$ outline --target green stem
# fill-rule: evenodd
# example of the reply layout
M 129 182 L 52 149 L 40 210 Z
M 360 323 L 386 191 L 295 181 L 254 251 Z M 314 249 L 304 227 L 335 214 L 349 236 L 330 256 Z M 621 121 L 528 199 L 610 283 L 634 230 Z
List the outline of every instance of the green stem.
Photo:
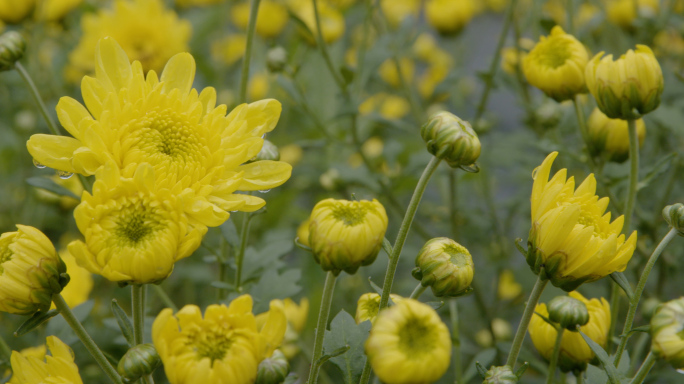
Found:
M 629 384 L 641 384 L 644 380 L 655 363 L 656 361 L 656 357 L 652 351 L 650 351 L 645 360 L 639 369 L 635 376 Z
M 251 214 L 246 212 L 243 218 L 241 230 L 241 240 L 239 250 L 236 256 L 236 269 L 235 282 L 234 286 L 237 293 L 242 293 L 242 288 L 241 284 L 242 282 L 242 269 L 244 257 L 246 246 L 248 239 L 249 230 L 251 222 Z
M 11 348 L 8 345 L 2 336 L 0 336 L 0 350 L 6 357 L 8 362 L 10 360 L 12 352 Z
M 638 138 L 637 133 L 636 120 L 631 119 L 628 120 L 629 140 L 630 173 L 629 180 L 629 187 L 627 201 L 625 207 L 624 232 L 628 234 L 631 229 L 631 222 L 635 204 L 637 192 L 639 161 Z
M 576 371 L 572 373 L 575 375 L 576 379 L 576 384 L 583 384 L 584 379 L 582 371 Z
M 679 232 L 673 227 L 664 237 L 653 252 L 646 264 L 634 292 L 634 295 L 630 302 L 629 309 L 626 320 L 616 354 L 614 362 L 615 366 L 618 366 L 621 356 L 625 349 L 628 338 L 628 334 L 631 330 L 638 305 L 650 273 L 660 255 L 670 242 Z
M 451 169 L 448 171 L 449 189 L 449 206 L 450 214 L 451 234 L 452 238 L 456 238 L 458 230 L 458 210 L 457 212 L 458 204 L 458 189 L 456 171 L 455 169 Z
M 330 72 L 341 91 L 346 94 L 347 92 L 347 88 L 345 83 L 338 71 L 336 70 L 328 51 L 327 46 L 323 37 L 320 20 L 320 16 L 318 11 L 317 0 L 312 0 L 314 11 L 315 20 L 316 26 L 316 35 L 317 45 L 319 49 Z
M 581 136 L 584 143 L 587 148 L 587 152 L 589 160 L 589 165 L 593 173 L 598 174 L 597 168 L 598 168 L 590 149 L 590 140 L 587 126 L 586 121 L 583 110 L 578 100 L 578 96 L 573 97 L 573 103 L 580 130 Z
M 566 328 L 560 327 L 557 330 L 557 336 L 555 341 L 554 348 L 552 353 L 548 370 L 547 379 L 546 384 L 552 384 L 555 377 L 555 373 L 558 362 L 563 334 Z
M 31 77 L 24 67 L 18 62 L 15 63 L 15 68 L 22 78 L 26 83 L 30 89 L 32 97 L 38 106 L 41 113 L 47 124 L 50 131 L 53 135 L 61 135 L 57 127 L 52 118 L 49 114 L 48 110 L 36 86 Z
M 608 351 L 610 351 L 612 347 L 612 339 L 616 329 L 617 323 L 616 319 L 618 318 L 620 303 L 620 293 L 621 289 L 618 284 L 611 280 L 611 294 L 610 301 L 611 317 L 612 321 L 609 329 L 608 337 L 605 349 Z
M 246 48 L 241 71 L 240 94 L 239 104 L 247 101 L 247 87 L 248 83 L 252 48 L 253 48 L 253 43 L 260 0 L 251 0 L 250 12 L 249 17 L 247 32 Z
M 327 326 L 332 300 L 336 280 L 336 276 L 332 271 L 328 271 L 326 277 L 320 308 L 315 336 L 314 347 L 310 372 L 307 384 L 317 384 L 317 380 L 320 368 L 319 360 L 322 354 L 324 337 Z
M 437 168 L 442 159 L 436 157 L 432 157 L 422 174 L 417 184 L 398 232 L 397 237 L 393 246 L 392 254 L 389 261 L 383 286 L 383 290 L 379 307 L 380 310 L 386 307 L 388 303 L 398 262 L 409 230 L 426 187 L 430 178 Z
M 455 384 L 461 384 L 462 374 L 461 350 L 459 324 L 459 319 L 457 303 L 456 299 L 449 300 L 449 307 L 451 323 L 451 335 L 453 346 L 453 361 L 455 373 Z
M 541 276 L 544 272 L 542 269 L 533 288 L 525 308 L 522 318 L 515 335 L 507 361 L 505 365 L 507 365 L 514 369 L 520 351 L 531 319 L 537 304 L 542 293 L 548 282 L 548 280 L 542 280 Z
M 57 309 L 96 361 L 106 374 L 114 383 L 123 384 L 123 381 L 115 369 L 92 339 L 83 326 L 74 315 L 68 305 L 60 294 L 54 294 L 52 299 Z
M 411 294 L 409 298 L 417 300 L 427 288 L 428 287 L 424 286 L 419 282 L 418 284 Z
M 144 331 L 145 298 L 145 285 L 135 284 L 131 285 L 132 301 L 132 308 L 134 332 L 134 345 L 138 345 L 143 343 Z
M 172 309 L 174 313 L 178 312 L 178 308 L 162 287 L 156 284 L 151 284 L 152 287 L 155 292 L 159 297 L 161 299 L 165 306 Z

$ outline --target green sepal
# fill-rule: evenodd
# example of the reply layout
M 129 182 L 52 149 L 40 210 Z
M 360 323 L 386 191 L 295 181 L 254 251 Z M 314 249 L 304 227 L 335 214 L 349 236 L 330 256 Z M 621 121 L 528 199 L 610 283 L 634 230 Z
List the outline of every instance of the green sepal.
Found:
M 14 336 L 17 337 L 22 336 L 30 332 L 47 321 L 51 318 L 59 314 L 59 311 L 55 309 L 56 310 L 50 310 L 46 312 L 40 311 L 36 312 L 28 319 L 21 324 L 18 329 L 14 332 Z

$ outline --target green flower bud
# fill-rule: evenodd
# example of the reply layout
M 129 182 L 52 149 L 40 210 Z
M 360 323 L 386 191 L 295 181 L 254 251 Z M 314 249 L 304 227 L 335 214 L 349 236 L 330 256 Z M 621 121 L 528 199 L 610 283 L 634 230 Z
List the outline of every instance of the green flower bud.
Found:
M 681 236 L 684 236 L 684 204 L 680 203 L 675 204 L 667 206 L 663 209 L 663 215 L 665 219 L 671 227 L 677 230 Z
M 552 322 L 559 323 L 564 328 L 571 331 L 577 331 L 577 325 L 582 326 L 587 324 L 589 320 L 589 314 L 586 305 L 581 301 L 569 296 L 558 296 L 548 303 L 549 318 Z
M 267 54 L 266 63 L 269 70 L 274 73 L 278 73 L 282 71 L 285 67 L 287 63 L 287 52 L 282 46 L 278 46 L 269 50 Z
M 117 370 L 126 383 L 131 383 L 142 377 L 153 373 L 161 364 L 160 358 L 155 348 L 152 344 L 140 344 L 129 349 L 119 362 Z
M 0 35 L 0 72 L 10 70 L 14 68 L 15 63 L 23 57 L 26 47 L 26 41 L 20 33 L 14 31 L 10 31 Z
M 280 155 L 278 147 L 274 144 L 268 140 L 264 140 L 262 148 L 255 158 L 257 160 L 268 160 L 277 161 L 280 159 Z
M 430 239 L 421 249 L 415 261 L 416 267 L 412 272 L 413 276 L 425 287 L 430 286 L 434 295 L 438 297 L 447 296 L 455 297 L 468 293 L 472 290 L 470 286 L 474 273 L 474 267 L 471 255 L 467 249 L 456 242 L 445 237 Z
M 652 339 L 652 352 L 657 356 L 665 360 L 669 363 L 676 369 L 680 369 L 684 368 L 684 297 L 670 301 L 658 307 L 650 322 Z
M 283 353 L 279 350 L 275 350 L 270 358 L 264 359 L 259 365 L 255 384 L 279 384 L 283 382 L 288 374 L 290 368 L 287 360 Z
M 481 145 L 477 135 L 469 123 L 448 112 L 442 111 L 432 116 L 421 128 L 421 136 L 426 143 L 428 151 L 435 156 L 445 160 L 451 168 L 462 167 L 467 167 L 473 165 L 480 155 Z
M 486 374 L 484 379 L 483 384 L 517 384 L 519 379 L 516 375 L 512 370 L 510 366 L 506 365 L 504 366 L 494 366 L 489 369 Z

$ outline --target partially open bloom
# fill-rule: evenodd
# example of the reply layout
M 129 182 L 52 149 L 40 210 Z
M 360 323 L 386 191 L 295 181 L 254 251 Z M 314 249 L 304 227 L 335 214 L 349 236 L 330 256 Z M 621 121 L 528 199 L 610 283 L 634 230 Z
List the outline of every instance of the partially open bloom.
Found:
M 561 101 L 574 98 L 578 94 L 586 92 L 585 77 L 585 67 L 589 59 L 587 51 L 583 44 L 573 36 L 564 32 L 560 26 L 555 26 L 548 37 L 542 36 L 539 42 L 523 60 L 523 73 L 530 84 L 538 88 L 557 101 Z
M 428 0 L 425 5 L 425 12 L 428 23 L 441 33 L 446 34 L 451 34 L 456 33 L 463 29 L 473 17 L 476 11 L 474 2 L 479 0 L 461 0 L 457 1 L 449 0 Z
M 603 157 L 610 161 L 619 162 L 623 162 L 629 158 L 629 138 L 628 125 L 627 121 L 620 119 L 612 119 L 603 114 L 600 109 L 595 108 L 587 121 L 587 125 L 589 140 L 589 149 L 593 155 Z M 639 144 L 642 145 L 644 141 L 646 133 L 645 125 L 642 119 L 636 120 L 637 133 Z
M 446 371 L 450 362 L 452 345 L 449 331 L 436 312 L 429 306 L 412 299 L 403 299 L 394 305 L 380 312 L 372 328 L 365 345 L 365 350 L 374 371 L 383 383 L 396 384 L 431 383 L 438 380 Z
M 433 115 L 421 128 L 421 136 L 426 143 L 428 151 L 437 158 L 444 159 L 451 168 L 466 166 L 472 166 L 479 157 L 481 150 L 481 145 L 478 136 L 472 128 L 470 123 L 449 112 L 442 111 Z
M 271 355 L 282 341 L 286 328 L 286 319 L 282 307 L 277 302 L 271 302 L 268 317 L 262 329 L 258 330 L 255 317 L 252 313 L 252 298 L 248 295 L 242 295 L 232 301 L 229 305 L 211 305 L 207 308 L 203 318 L 200 308 L 194 305 L 186 305 L 174 316 L 171 309 L 165 309 L 157 316 L 152 329 L 152 339 L 164 365 L 167 378 L 171 384 L 193 384 L 197 383 L 210 384 L 228 383 L 235 384 L 253 384 L 257 376 L 257 369 L 260 362 Z
M 633 23 L 637 16 L 637 12 L 643 16 L 656 16 L 659 9 L 659 0 L 610 0 L 606 2 L 606 16 L 609 21 L 623 28 L 628 29 L 634 28 Z M 635 2 L 637 3 L 635 7 Z
M 332 271 L 337 275 L 343 270 L 350 274 L 355 274 L 359 267 L 371 264 L 376 258 L 380 250 L 388 224 L 388 219 L 385 209 L 377 200 L 369 201 L 365 200 L 353 201 L 330 199 L 326 199 L 316 204 L 311 215 L 309 242 L 314 254 L 315 259 L 325 271 Z
M 467 249 L 453 240 L 445 237 L 431 239 L 426 242 L 419 252 L 415 262 L 416 267 L 413 271 L 413 276 L 420 281 L 424 287 L 431 287 L 433 294 L 437 297 L 450 296 L 454 297 L 462 295 L 473 290 L 470 286 L 474 275 L 474 266 L 471 255 Z
M 355 315 L 355 320 L 357 324 L 367 321 L 375 322 L 379 309 L 381 297 L 378 293 L 367 293 L 362 295 L 361 295 L 357 303 L 357 307 Z M 403 299 L 400 295 L 392 294 L 390 296 L 391 301 L 395 304 Z
M 74 136 L 33 135 L 26 145 L 36 161 L 61 171 L 92 175 L 110 160 L 120 169 L 123 177 L 132 177 L 140 163 L 147 163 L 154 167 L 157 187 L 169 190 L 187 201 L 186 208 L 191 217 L 212 226 L 221 225 L 228 217 L 228 211 L 255 211 L 266 203 L 257 196 L 233 193 L 239 191 L 267 190 L 282 184 L 290 177 L 291 165 L 277 161 L 257 161 L 245 164 L 262 150 L 263 135 L 276 127 L 282 105 L 273 99 L 238 106 L 226 117 L 226 105 L 216 106 L 216 91 L 207 87 L 200 93 L 192 87 L 196 68 L 194 59 L 187 53 L 178 54 L 171 59 L 159 79 L 153 70 L 144 77 L 140 62 L 131 63 L 122 48 L 111 38 L 102 39 L 96 49 L 96 78 L 85 77 L 81 86 L 86 108 L 71 97 L 63 97 L 57 105 L 58 116 L 64 128 Z
M 32 354 L 13 351 L 11 357 L 11 362 L 13 374 L 11 383 L 18 384 L 52 383 L 59 384 L 65 383 L 74 384 L 84 384 L 78 371 L 78 367 L 74 362 L 74 358 L 73 351 L 65 344 L 55 336 L 48 336 L 46 340 L 47 346 L 50 351 L 50 355 L 46 355 L 39 357 L 33 356 Z
M 100 58 L 93 59 L 98 41 L 103 38 L 110 37 L 118 42 L 129 57 L 140 62 L 144 71 L 153 70 L 157 72 L 163 69 L 167 61 L 175 54 L 190 50 L 188 45 L 191 34 L 191 25 L 188 21 L 179 19 L 177 15 L 173 10 L 165 8 L 163 0 L 115 0 L 112 9 L 102 8 L 94 13 L 88 13 L 83 16 L 82 23 L 83 34 L 79 43 L 69 56 L 70 70 L 69 78 L 74 82 L 80 81 L 80 76 L 93 73 L 97 67 L 101 67 Z
M 611 118 L 630 119 L 637 119 L 657 108 L 660 103 L 660 99 L 664 86 L 664 82 L 661 68 L 651 49 L 644 45 L 637 45 L 636 50 L 629 50 L 617 60 L 613 61 L 613 55 L 603 56 L 605 52 L 600 52 L 591 59 L 586 67 L 586 77 L 587 87 L 596 100 L 598 106 L 604 114 Z
M 570 296 L 581 301 L 586 305 L 589 316 L 588 323 L 580 328 L 582 332 L 598 344 L 605 347 L 607 341 L 611 320 L 610 306 L 604 298 L 588 300 L 577 292 L 569 292 Z M 587 364 L 596 356 L 579 333 L 565 331 L 562 337 L 560 354 L 558 363 L 561 370 L 567 372 L 576 370 L 585 371 Z M 529 328 L 530 336 L 536 348 L 542 356 L 548 360 L 552 354 L 557 333 L 556 329 L 536 313 L 531 320 Z M 542 303 L 536 306 L 535 312 L 548 318 L 549 314 L 546 305 Z
M 30 315 L 37 311 L 46 312 L 52 303 L 52 295 L 60 293 L 69 280 L 64 262 L 60 259 L 51 241 L 40 231 L 32 226 L 17 225 L 17 231 L 3 233 L 0 237 L 0 311 L 23 315 Z
M 593 174 L 589 175 L 576 190 L 573 176 L 566 180 L 567 170 L 562 169 L 549 179 L 552 164 L 558 153 L 554 152 L 547 156 L 543 163 L 533 173 L 534 182 L 531 198 L 531 213 L 532 227 L 529 234 L 527 262 L 536 274 L 543 273 L 542 278 L 549 278 L 552 284 L 566 291 L 572 291 L 585 282 L 595 281 L 616 271 L 624 271 L 635 249 L 637 237 L 635 230 L 625 241 L 625 235 L 621 233 L 625 217 L 621 216 L 611 222 L 611 212 L 605 213 L 609 201 L 608 197 L 600 198 L 595 195 L 596 181 Z
M 295 303 L 292 299 L 288 298 L 281 300 L 273 300 L 282 306 L 287 322 L 287 327 L 283 341 L 279 349 L 288 359 L 293 358 L 300 350 L 298 341 L 299 337 L 305 326 L 309 310 L 309 300 L 306 298 L 302 298 L 299 304 Z M 268 319 L 269 311 L 256 316 L 256 320 L 258 329 L 262 328 Z
M 321 28 L 321 33 L 326 44 L 330 44 L 338 40 L 345 33 L 345 22 L 343 14 L 337 9 L 326 2 L 319 1 L 317 5 Z M 289 6 L 292 11 L 308 28 L 313 35 L 308 34 L 304 34 L 307 40 L 310 44 L 315 45 L 318 32 L 313 5 L 312 1 L 306 0 L 289 0 Z
M 256 33 L 265 38 L 272 38 L 277 36 L 281 33 L 289 19 L 287 8 L 283 3 L 272 0 L 264 0 L 260 2 L 256 24 Z M 233 5 L 231 9 L 231 19 L 235 25 L 244 30 L 247 30 L 249 20 L 250 8 L 250 0 Z
M 660 305 L 657 309 L 651 320 L 652 350 L 654 354 L 670 363 L 674 368 L 679 369 L 684 368 L 684 298 L 680 298 Z
M 15 31 L 9 31 L 0 35 L 0 72 L 7 71 L 13 69 L 16 62 L 20 60 L 23 56 L 26 48 L 26 42 L 22 35 Z
M 680 203 L 675 204 L 666 206 L 662 212 L 664 218 L 670 226 L 678 231 L 680 235 L 684 236 L 684 204 Z

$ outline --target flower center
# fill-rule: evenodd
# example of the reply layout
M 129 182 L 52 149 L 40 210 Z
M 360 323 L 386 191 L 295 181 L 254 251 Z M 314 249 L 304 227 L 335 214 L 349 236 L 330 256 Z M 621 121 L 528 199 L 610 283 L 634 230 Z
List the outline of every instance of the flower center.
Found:
M 362 223 L 366 215 L 367 211 L 360 203 L 353 202 L 349 204 L 338 204 L 332 208 L 332 215 L 336 220 L 344 222 L 345 225 L 350 226 L 354 226 Z
M 443 248 L 443 252 L 449 255 L 451 264 L 452 264 L 458 267 L 464 267 L 468 265 L 468 260 L 469 252 L 464 247 L 456 245 L 450 244 L 446 244 Z
M 187 345 L 191 347 L 195 352 L 198 360 L 205 358 L 210 358 L 212 366 L 214 361 L 223 359 L 234 342 L 235 334 L 233 330 L 223 326 L 216 326 L 206 329 L 194 329 L 188 334 Z
M 553 38 L 549 38 L 543 44 L 539 44 L 537 48 L 530 53 L 535 56 L 535 59 L 540 65 L 552 68 L 557 68 L 565 64 L 566 61 L 571 58 L 572 54 L 569 48 L 570 48 L 571 41 L 565 39 Z
M 149 111 L 141 118 L 128 123 L 132 134 L 137 134 L 139 140 L 136 146 L 144 152 L 153 157 L 160 157 L 164 160 L 178 162 L 195 162 L 200 155 L 200 141 L 191 124 L 183 116 L 168 108 L 160 111 L 155 110 Z
M 116 223 L 115 233 L 122 242 L 128 245 L 137 245 L 143 241 L 159 229 L 161 225 L 161 221 L 155 209 L 147 207 L 146 205 L 139 203 L 131 203 L 120 211 L 120 216 Z
M 414 316 L 408 318 L 406 322 L 401 327 L 398 334 L 399 336 L 399 346 L 408 357 L 416 354 L 422 354 L 431 352 L 436 344 L 435 336 L 432 327 L 426 324 L 425 320 Z

